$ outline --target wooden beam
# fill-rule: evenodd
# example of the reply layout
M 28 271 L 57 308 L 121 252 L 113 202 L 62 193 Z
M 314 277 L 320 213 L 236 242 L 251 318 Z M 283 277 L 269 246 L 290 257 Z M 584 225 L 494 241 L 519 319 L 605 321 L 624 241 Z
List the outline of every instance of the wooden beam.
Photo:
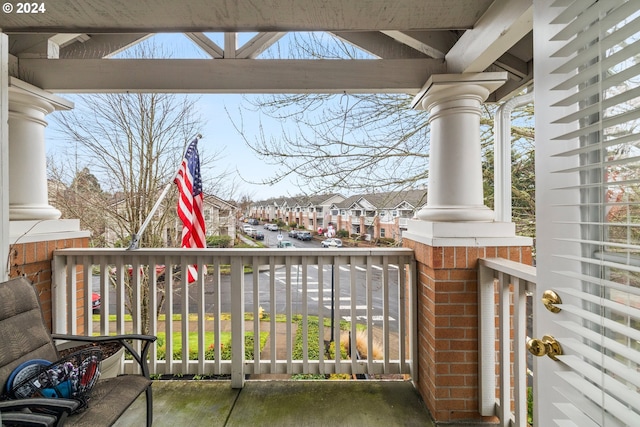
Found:
M 330 33 L 337 37 L 361 50 L 383 59 L 398 59 L 427 58 L 424 54 L 408 46 L 403 44 L 384 34 L 376 31 L 358 32 L 341 32 L 339 31 Z
M 191 32 L 189 33 L 185 33 L 185 36 L 195 43 L 196 45 L 212 58 L 224 58 L 224 51 L 212 40 L 202 32 Z
M 184 59 L 166 60 L 144 59 L 70 60 L 20 59 L 20 67 L 29 77 L 31 83 L 45 90 L 61 93 L 128 92 L 222 93 L 404 93 L 415 94 L 432 73 L 444 73 L 446 67 L 442 60 L 428 59 L 393 60 L 254 60 L 240 59 L 196 60 Z
M 0 27 L 4 32 L 99 33 L 158 32 L 270 32 L 293 31 L 353 31 L 382 30 L 466 29 L 473 28 L 475 22 L 490 6 L 493 0 L 407 0 L 392 2 L 388 0 L 359 0 L 355 1 L 333 0 L 317 1 L 313 0 L 257 2 L 253 0 L 191 0 L 187 2 L 163 0 L 108 1 L 102 0 L 57 0 L 42 3 L 47 9 L 41 13 L 22 14 L 16 13 L 3 13 Z
M 454 45 L 455 41 L 448 37 L 448 32 L 437 31 L 419 32 L 385 31 L 381 31 L 386 35 L 406 45 L 410 46 L 414 49 L 432 58 L 444 58 L 449 49 Z M 449 44 L 443 41 L 445 40 L 451 40 Z
M 533 9 L 532 0 L 497 0 L 478 22 L 473 30 L 466 31 L 445 57 L 449 73 L 459 73 L 482 72 L 499 58 L 533 29 Z
M 287 32 L 270 32 L 268 33 L 260 33 L 245 43 L 237 50 L 236 57 L 240 59 L 254 59 L 284 36 Z

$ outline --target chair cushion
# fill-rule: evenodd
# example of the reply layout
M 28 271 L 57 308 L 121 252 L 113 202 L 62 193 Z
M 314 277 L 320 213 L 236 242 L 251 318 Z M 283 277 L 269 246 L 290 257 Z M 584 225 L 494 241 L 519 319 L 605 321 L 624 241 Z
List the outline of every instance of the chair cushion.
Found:
M 45 325 L 37 295 L 33 286 L 25 279 L 21 277 L 0 284 L 0 341 L 1 345 L 0 358 L 0 386 L 4 389 L 8 377 L 15 368 L 24 362 L 34 359 L 42 359 L 52 361 L 58 360 L 57 353 L 48 330 Z
M 151 381 L 143 376 L 135 375 L 124 375 L 118 377 L 99 380 L 92 391 L 87 410 L 69 417 L 64 426 L 90 427 L 103 426 L 111 426 L 120 416 L 136 399 L 141 393 L 151 386 Z

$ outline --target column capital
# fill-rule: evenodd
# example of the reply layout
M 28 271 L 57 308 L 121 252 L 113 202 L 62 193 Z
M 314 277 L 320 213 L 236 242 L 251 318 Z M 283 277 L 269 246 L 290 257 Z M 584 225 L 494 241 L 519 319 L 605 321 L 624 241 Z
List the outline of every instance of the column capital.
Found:
M 494 91 L 505 83 L 509 75 L 505 72 L 486 72 L 484 73 L 444 74 L 436 74 L 432 75 L 411 102 L 411 108 L 418 110 L 425 110 L 429 111 L 435 102 L 457 97 L 477 95 L 481 102 L 486 100 L 490 93 Z

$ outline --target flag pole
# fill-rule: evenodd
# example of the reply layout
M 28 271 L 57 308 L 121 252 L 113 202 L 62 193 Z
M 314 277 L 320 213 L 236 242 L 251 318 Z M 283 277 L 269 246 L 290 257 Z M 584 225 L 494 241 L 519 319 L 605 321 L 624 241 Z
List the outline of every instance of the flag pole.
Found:
M 150 222 L 153 216 L 166 196 L 169 190 L 174 183 L 175 178 L 177 177 L 181 167 L 178 167 L 173 177 L 165 187 L 163 191 L 153 207 L 147 216 L 137 233 L 132 234 L 130 244 L 127 250 L 131 250 L 138 249 L 140 238 L 143 233 L 146 229 Z M 202 135 L 198 133 L 195 138 L 197 140 L 201 139 Z M 190 142 L 187 146 L 187 150 L 190 144 Z M 184 159 L 184 154 L 181 158 Z

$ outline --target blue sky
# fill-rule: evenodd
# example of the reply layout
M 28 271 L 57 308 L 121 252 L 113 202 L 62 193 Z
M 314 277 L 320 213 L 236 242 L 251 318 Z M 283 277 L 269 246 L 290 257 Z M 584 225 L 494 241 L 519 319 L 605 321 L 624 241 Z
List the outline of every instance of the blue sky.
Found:
M 207 94 L 197 95 L 200 99 L 198 103 L 199 112 L 206 122 L 205 126 L 199 132 L 204 136 L 199 145 L 201 150 L 222 151 L 224 158 L 218 163 L 229 169 L 238 183 L 238 190 L 234 198 L 246 194 L 257 200 L 272 197 L 292 195 L 302 192 L 291 180 L 271 186 L 250 184 L 241 179 L 258 182 L 272 175 L 275 170 L 273 166 L 267 165 L 255 155 L 246 145 L 241 136 L 232 125 L 227 110 L 235 120 L 240 118 L 238 111 L 248 102 L 243 101 L 243 95 L 229 95 Z M 170 52 L 170 56 L 175 59 L 200 58 L 209 58 L 182 34 L 161 34 L 153 37 L 154 42 Z M 262 124 L 266 136 L 278 136 L 281 132 L 280 123 L 257 112 L 242 110 L 244 131 L 249 138 L 258 134 L 259 125 Z M 47 134 L 47 155 L 60 154 L 62 142 L 51 136 L 55 133 L 55 120 L 49 120 L 50 125 Z M 288 42 L 285 35 L 276 46 L 280 54 L 287 50 Z M 240 46 L 256 34 L 253 33 L 239 34 L 238 45 Z M 222 33 L 207 35 L 220 46 L 224 46 Z M 215 173 L 215 171 L 203 171 L 203 176 L 207 173 Z

